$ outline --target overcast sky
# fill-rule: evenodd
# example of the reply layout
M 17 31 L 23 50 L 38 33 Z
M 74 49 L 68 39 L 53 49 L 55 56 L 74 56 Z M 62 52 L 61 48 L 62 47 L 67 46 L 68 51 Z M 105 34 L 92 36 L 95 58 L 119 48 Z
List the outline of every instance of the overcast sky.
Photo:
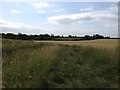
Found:
M 70 35 L 68 34 L 82 36 L 86 35 L 92 35 L 97 33 L 100 34 L 107 36 L 116 37 L 118 36 L 118 3 L 116 2 L 45 2 L 33 3 L 29 2 L 25 3 L 25 2 L 20 3 L 10 2 L 4 2 L 0 3 L 0 28 L 2 28 L 2 32 L 8 33 L 7 32 L 17 33 L 22 32 L 20 33 L 33 34 L 39 34 L 43 33 L 59 35 Z

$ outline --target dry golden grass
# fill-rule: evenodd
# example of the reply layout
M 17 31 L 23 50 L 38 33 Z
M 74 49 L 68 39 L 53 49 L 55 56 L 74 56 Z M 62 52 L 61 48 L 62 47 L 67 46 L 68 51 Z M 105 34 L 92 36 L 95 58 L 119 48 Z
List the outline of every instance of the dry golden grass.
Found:
M 118 39 L 99 39 L 97 40 L 93 40 L 79 41 L 34 41 L 37 42 L 46 42 L 51 43 L 64 44 L 71 45 L 84 46 L 91 46 L 99 48 L 116 48 L 118 45 Z

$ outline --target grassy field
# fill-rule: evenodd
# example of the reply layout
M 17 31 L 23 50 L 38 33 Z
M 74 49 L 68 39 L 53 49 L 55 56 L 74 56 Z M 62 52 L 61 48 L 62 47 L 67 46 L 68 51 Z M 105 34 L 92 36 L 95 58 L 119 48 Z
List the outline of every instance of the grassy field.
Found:
M 37 42 L 41 42 L 54 43 L 60 44 L 71 45 L 84 46 L 91 46 L 97 48 L 110 48 L 108 49 L 112 48 L 116 48 L 118 45 L 118 39 L 99 39 L 95 40 L 90 40 L 76 41 L 34 41 Z
M 42 42 L 30 41 L 10 40 L 4 39 L 2 42 L 2 46 L 3 74 L 3 87 L 6 88 L 58 88 L 117 88 L 118 86 L 118 49 L 115 43 L 116 42 L 100 40 L 99 42 L 97 41 L 75 41 L 63 42 L 65 41 L 60 42 L 56 41 L 51 41 L 55 43 L 51 43 L 47 41 Z M 111 49 L 107 49 L 107 47 L 110 47 L 115 47 Z M 103 47 L 105 43 L 109 43 L 103 48 Z M 88 46 L 85 45 L 88 43 Z M 99 45 L 100 46 L 95 46 L 95 45 Z M 91 45 L 93 46 L 89 46 L 89 44 Z M 101 46 L 102 48 L 99 47 Z M 100 48 L 95 48 L 98 47 Z

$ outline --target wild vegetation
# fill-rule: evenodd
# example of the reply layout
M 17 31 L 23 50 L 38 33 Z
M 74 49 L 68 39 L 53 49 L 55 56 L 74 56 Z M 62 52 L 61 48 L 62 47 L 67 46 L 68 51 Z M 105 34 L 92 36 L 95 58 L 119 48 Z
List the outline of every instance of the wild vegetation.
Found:
M 118 48 L 110 49 L 111 50 L 104 48 L 97 48 L 90 46 L 86 46 L 66 45 L 54 43 L 39 42 L 18 40 L 4 39 L 3 39 L 2 43 L 2 47 L 3 73 L 3 87 L 8 88 L 60 88 L 117 88 L 118 86 Z

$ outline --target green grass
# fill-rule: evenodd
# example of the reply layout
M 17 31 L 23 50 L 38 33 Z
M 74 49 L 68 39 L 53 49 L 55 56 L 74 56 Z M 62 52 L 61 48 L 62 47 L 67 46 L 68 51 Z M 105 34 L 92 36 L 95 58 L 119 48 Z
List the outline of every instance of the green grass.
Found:
M 117 49 L 118 48 L 109 50 L 107 49 L 94 48 L 89 46 L 79 46 L 55 44 L 49 43 L 39 42 L 36 43 L 32 41 L 7 40 L 3 40 L 3 54 L 2 52 L 3 58 L 3 87 L 8 88 L 30 88 L 28 87 L 35 88 L 117 88 L 118 86 L 118 70 L 118 65 L 117 60 L 118 54 Z

